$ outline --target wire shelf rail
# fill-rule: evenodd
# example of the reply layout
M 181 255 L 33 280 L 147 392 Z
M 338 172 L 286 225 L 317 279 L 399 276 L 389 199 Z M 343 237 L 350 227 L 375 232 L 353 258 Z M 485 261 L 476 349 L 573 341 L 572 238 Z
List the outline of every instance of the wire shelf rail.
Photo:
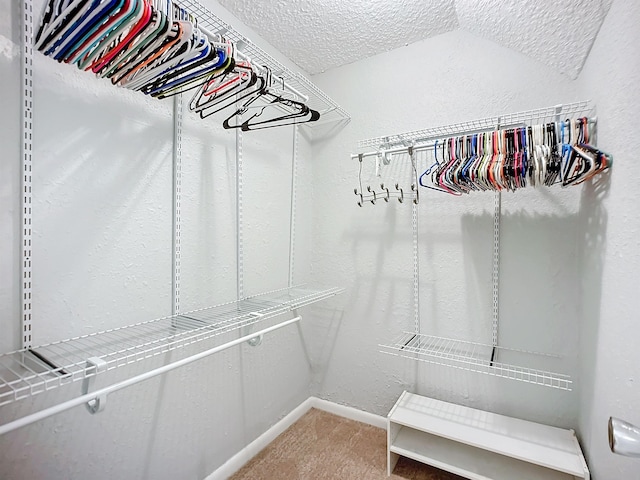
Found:
M 591 114 L 593 110 L 591 102 L 587 100 L 570 103 L 484 118 L 465 122 L 435 127 L 381 137 L 366 139 L 358 142 L 358 148 L 382 148 L 387 149 L 395 147 L 405 147 L 411 145 L 418 145 L 439 139 L 494 130 L 498 128 L 511 128 L 527 124 L 547 122 Z M 357 154 L 351 157 L 356 158 Z
M 468 371 L 490 375 L 563 390 L 571 391 L 572 381 L 570 376 L 545 370 L 530 368 L 500 361 L 504 357 L 510 356 L 519 358 L 526 357 L 528 361 L 536 362 L 533 357 L 544 358 L 557 358 L 557 356 L 533 352 L 497 347 L 491 345 L 427 335 L 411 332 L 404 332 L 389 344 L 379 345 L 383 353 Z
M 106 362 L 106 370 L 110 370 L 174 350 L 252 325 L 328 298 L 343 292 L 343 288 L 315 289 L 304 286 L 298 286 L 274 291 L 211 307 L 82 336 L 33 348 L 28 348 L 0 355 L 0 406 L 8 404 L 63 385 L 96 375 L 96 367 L 87 366 L 87 359 L 97 357 Z
M 268 66 L 274 73 L 283 78 L 286 83 L 309 97 L 307 103 L 309 107 L 321 113 L 320 123 L 334 122 L 348 122 L 351 118 L 349 114 L 325 93 L 312 83 L 309 79 L 299 72 L 295 72 L 285 66 L 279 61 L 259 47 L 255 45 L 252 41 L 222 20 L 207 8 L 202 5 L 196 0 L 178 0 L 179 4 L 198 19 L 198 24 L 212 32 L 224 32 L 225 37 L 239 45 L 242 53 L 250 57 L 256 64 Z M 312 124 L 304 124 L 312 127 Z

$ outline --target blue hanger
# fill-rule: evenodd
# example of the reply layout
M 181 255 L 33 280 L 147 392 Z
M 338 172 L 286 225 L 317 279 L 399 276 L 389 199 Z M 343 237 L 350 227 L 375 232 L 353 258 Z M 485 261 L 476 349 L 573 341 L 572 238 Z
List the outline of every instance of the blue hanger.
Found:
M 422 187 L 429 188 L 434 188 L 430 186 L 423 183 L 423 178 L 426 176 L 431 175 L 431 173 L 434 167 L 436 167 L 440 166 L 440 165 L 437 159 L 437 151 L 438 141 L 436 140 L 434 147 L 434 163 L 426 170 L 421 174 L 419 178 L 419 182 Z
M 108 23 L 112 15 L 116 14 L 116 11 L 124 9 L 124 0 L 113 0 L 107 3 L 106 8 L 85 19 L 81 25 L 76 28 L 72 35 L 66 35 L 63 40 L 53 58 L 59 61 L 62 61 L 69 57 L 78 48 L 80 48 L 87 39 L 102 27 Z M 97 45 L 107 34 L 100 36 L 91 46 Z M 114 30 L 122 22 L 116 22 L 107 32 Z M 121 21 L 127 20 L 130 16 L 125 14 Z

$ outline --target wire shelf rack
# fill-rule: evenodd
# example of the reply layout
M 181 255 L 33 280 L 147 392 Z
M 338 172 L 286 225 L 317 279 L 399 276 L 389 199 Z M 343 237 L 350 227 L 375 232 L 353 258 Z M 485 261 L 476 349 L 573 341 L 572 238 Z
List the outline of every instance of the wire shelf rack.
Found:
M 493 130 L 497 128 L 510 128 L 527 124 L 549 122 L 558 119 L 574 118 L 578 116 L 584 116 L 592 113 L 593 109 L 591 102 L 587 100 L 530 110 L 490 117 L 469 121 L 386 136 L 367 139 L 358 142 L 358 148 L 390 148 L 401 146 L 417 145 L 438 139 Z
M 87 367 L 87 358 L 98 357 L 106 362 L 106 371 L 133 363 L 252 325 L 328 298 L 343 292 L 343 288 L 315 289 L 304 286 L 298 286 L 274 291 L 211 307 L 82 336 L 29 349 L 24 349 L 0 355 L 0 406 L 8 404 L 34 395 L 96 374 L 95 367 Z
M 294 72 L 272 56 L 256 45 L 252 41 L 225 22 L 196 0 L 178 0 L 179 4 L 197 18 L 198 24 L 212 32 L 223 32 L 226 38 L 240 45 L 242 53 L 248 55 L 256 64 L 268 66 L 272 71 L 283 78 L 287 84 L 309 97 L 307 104 L 311 108 L 321 113 L 320 123 L 334 122 L 346 122 L 350 121 L 350 115 L 325 93 L 300 72 Z M 304 124 L 309 126 L 313 128 L 313 124 Z
M 380 345 L 381 351 L 388 354 L 478 373 L 564 390 L 571 391 L 572 381 L 569 375 L 557 373 L 546 370 L 520 366 L 506 360 L 518 360 L 522 363 L 528 362 L 535 363 L 541 360 L 555 359 L 559 357 L 546 354 L 496 347 L 491 345 L 452 339 L 409 332 L 404 332 L 389 344 Z

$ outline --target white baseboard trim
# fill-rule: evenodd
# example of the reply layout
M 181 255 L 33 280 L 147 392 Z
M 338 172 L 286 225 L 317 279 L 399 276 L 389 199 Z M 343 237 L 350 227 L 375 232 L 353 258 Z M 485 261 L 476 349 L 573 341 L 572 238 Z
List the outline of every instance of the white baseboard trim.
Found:
M 370 413 L 351 407 L 345 406 L 332 402 L 314 397 L 309 397 L 312 402 L 312 407 L 349 419 L 384 429 L 387 429 L 387 419 L 384 417 Z
M 204 479 L 207 480 L 225 480 L 235 473 L 276 438 L 312 408 L 322 410 L 336 415 L 380 428 L 387 429 L 387 421 L 384 417 L 359 410 L 352 407 L 345 406 L 315 397 L 309 397 L 296 408 L 265 432 L 232 457 L 220 467 Z

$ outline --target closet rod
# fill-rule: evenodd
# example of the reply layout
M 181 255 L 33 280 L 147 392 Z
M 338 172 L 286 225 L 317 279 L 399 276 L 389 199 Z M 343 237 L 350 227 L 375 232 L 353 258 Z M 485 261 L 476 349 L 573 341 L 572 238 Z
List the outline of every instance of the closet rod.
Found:
M 301 315 L 278 324 L 244 336 L 226 343 L 186 358 L 155 369 L 103 388 L 91 392 L 54 406 L 23 417 L 0 426 L 0 435 L 4 434 L 23 427 L 96 399 L 99 397 L 105 397 L 109 394 L 194 362 L 216 353 L 223 351 L 229 348 L 243 343 L 254 338 L 276 330 L 301 320 Z
M 389 149 L 381 149 L 374 151 L 358 154 L 351 154 L 351 159 L 355 159 L 376 156 L 383 153 L 387 154 L 391 154 L 407 152 L 410 146 L 403 146 Z M 454 135 L 449 135 L 438 137 L 438 141 L 454 137 L 458 137 L 468 135 L 472 135 L 496 130 L 496 128 L 485 128 L 481 129 L 458 132 Z M 418 140 L 419 145 L 414 145 L 413 150 L 414 152 L 432 149 L 436 144 L 436 138 L 434 140 L 428 143 L 422 143 Z M 500 125 L 500 130 L 508 129 L 526 126 L 524 123 L 515 123 L 517 124 L 504 125 Z M 589 124 L 592 125 L 597 123 L 597 117 L 589 117 Z

